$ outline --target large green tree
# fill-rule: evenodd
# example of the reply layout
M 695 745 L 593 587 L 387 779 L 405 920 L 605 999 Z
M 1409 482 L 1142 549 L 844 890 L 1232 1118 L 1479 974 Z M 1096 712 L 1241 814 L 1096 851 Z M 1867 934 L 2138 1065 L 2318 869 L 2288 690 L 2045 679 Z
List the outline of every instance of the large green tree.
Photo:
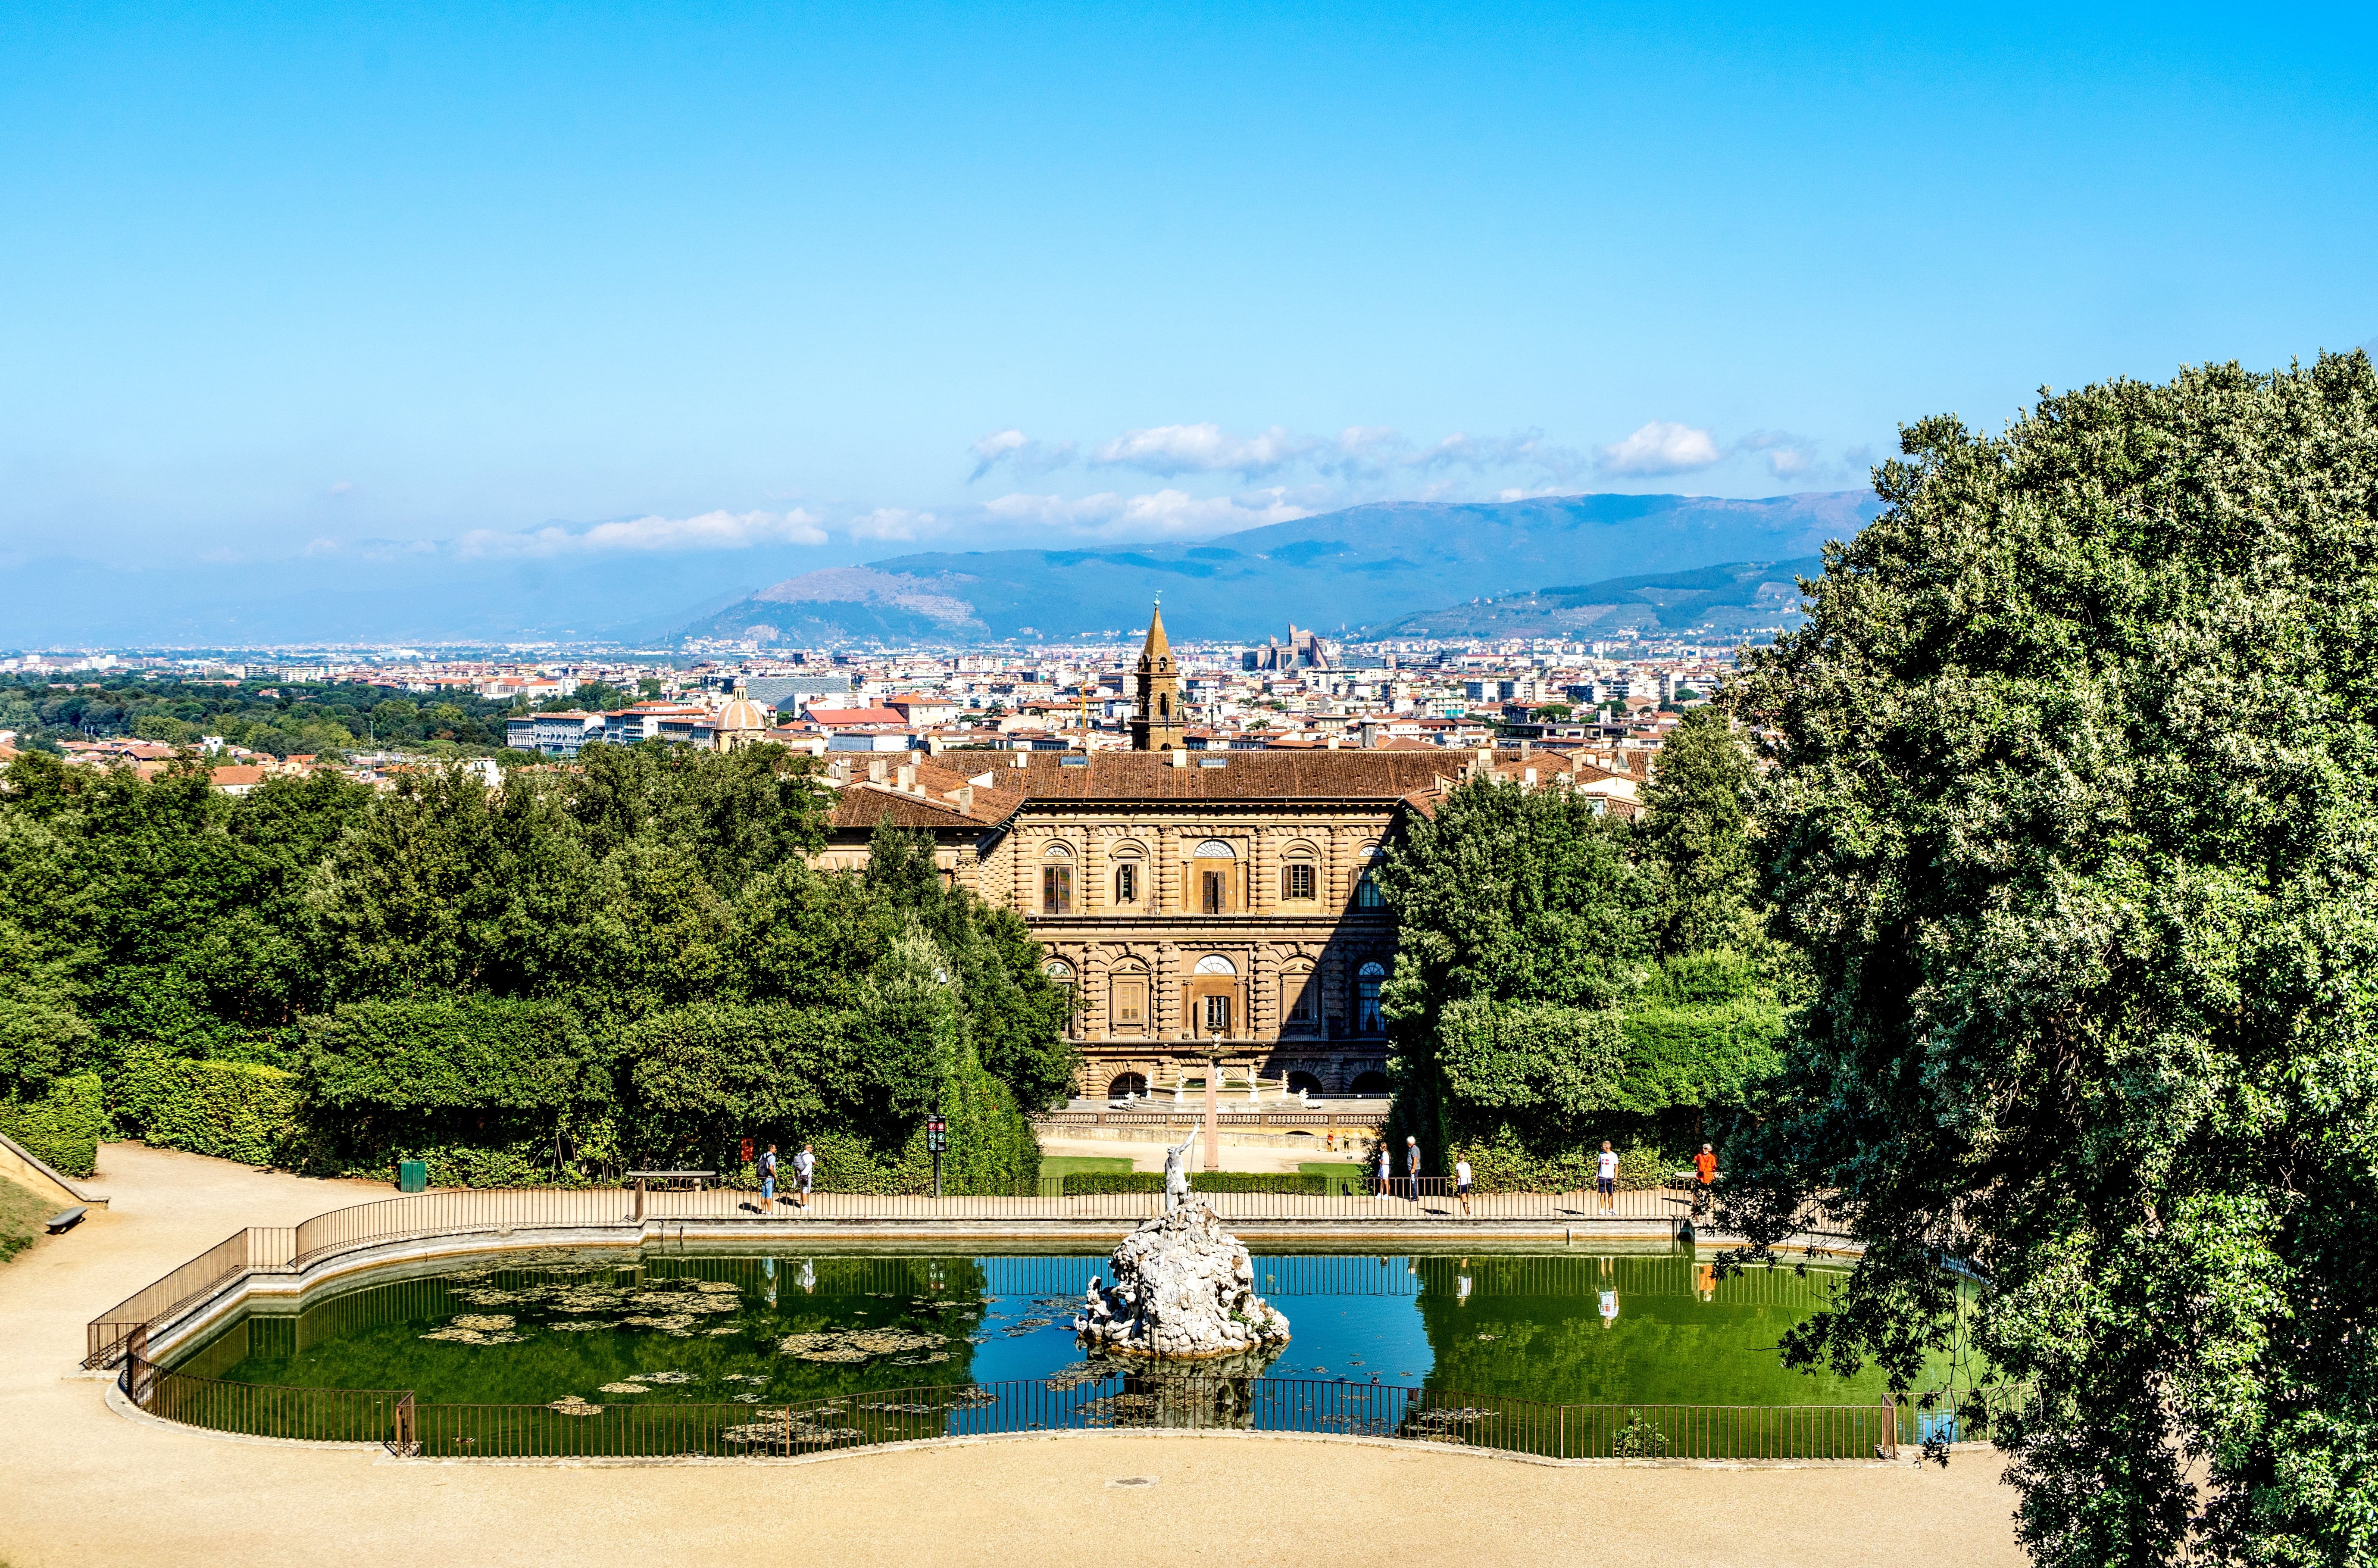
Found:
M 384 796 L 329 774 L 270 782 L 236 799 L 210 787 L 196 760 L 150 779 L 27 755 L 0 777 L 0 1112 L 18 1126 L 58 1124 L 62 1144 L 89 1145 L 102 1083 L 120 1131 L 158 1132 L 158 1097 L 201 1080 L 228 1093 L 252 1081 L 286 1099 L 286 1076 L 190 1075 L 194 1059 L 226 1057 L 301 1074 L 308 1125 L 291 1144 L 333 1168 L 380 1168 L 393 1154 L 423 1154 L 443 1181 L 583 1180 L 662 1150 L 711 1160 L 722 1131 L 838 1136 L 835 1174 L 895 1186 L 923 1180 L 922 1112 L 938 1102 L 964 1134 L 951 1179 L 979 1185 L 1030 1176 L 1038 1165 L 1025 1115 L 1063 1095 L 1075 1067 L 1065 1028 L 1069 994 L 1041 973 L 1045 955 L 1020 919 L 943 881 L 927 841 L 886 828 L 866 875 L 820 874 L 807 857 L 823 841 L 823 796 L 813 761 L 768 745 L 722 754 L 650 745 L 589 748 L 572 770 L 514 769 L 496 786 L 465 767 L 408 772 Z M 668 1059 L 641 1077 L 619 1042 L 649 1041 Z M 748 1088 L 774 1072 L 786 1085 L 776 1100 Z
M 1757 810 L 1776 923 L 1813 966 L 1814 992 L 1790 1046 L 1788 1070 L 1728 1158 L 1733 1223 L 1764 1243 L 1815 1217 L 1849 1227 L 1868 1247 L 1838 1302 L 1788 1341 L 1794 1357 L 1845 1367 L 1873 1357 L 1904 1381 L 1952 1323 L 1949 1253 L 1992 1279 L 1977 1308 L 1979 1348 L 2032 1401 L 2003 1427 L 2026 1545 L 2040 1562 L 2076 1568 L 2175 1562 L 2370 1562 L 2378 1538 L 2378 377 L 2360 353 L 2269 375 L 2209 365 L 2161 386 L 2119 381 L 2044 399 L 1999 437 L 1938 417 L 1912 425 L 1877 479 L 1885 514 L 1828 557 L 1807 626 L 1751 662 L 1734 701 L 1771 734 L 1775 766 Z
M 1758 874 L 1747 834 L 1748 808 L 1756 773 L 1748 748 L 1722 710 L 1706 706 L 1689 710 L 1661 746 L 1652 775 L 1640 791 L 1646 815 L 1639 826 L 1639 855 L 1656 871 L 1659 886 L 1658 941 L 1665 952 L 1689 952 L 1713 949 L 1745 950 L 1759 945 L 1755 904 Z

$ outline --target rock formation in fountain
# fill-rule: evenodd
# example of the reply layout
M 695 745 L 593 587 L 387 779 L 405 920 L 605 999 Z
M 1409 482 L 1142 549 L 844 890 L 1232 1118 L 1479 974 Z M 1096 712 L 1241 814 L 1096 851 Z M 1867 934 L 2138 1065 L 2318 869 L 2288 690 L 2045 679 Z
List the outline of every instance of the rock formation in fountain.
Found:
M 1226 1230 L 1210 1208 L 1192 1198 L 1161 1216 L 1146 1222 L 1114 1249 L 1111 1280 L 1094 1283 L 1075 1327 L 1090 1347 L 1119 1355 L 1206 1362 L 1199 1373 L 1256 1376 L 1291 1338 L 1288 1320 L 1252 1291 L 1253 1267 L 1246 1247 Z

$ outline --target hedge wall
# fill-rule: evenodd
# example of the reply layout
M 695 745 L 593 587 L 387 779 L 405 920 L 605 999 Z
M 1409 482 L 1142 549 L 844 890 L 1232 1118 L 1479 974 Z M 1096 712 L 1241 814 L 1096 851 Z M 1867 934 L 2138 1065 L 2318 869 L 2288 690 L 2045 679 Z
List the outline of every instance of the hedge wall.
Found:
M 1335 1178 L 1317 1174 L 1192 1172 L 1192 1192 L 1249 1192 L 1319 1196 L 1339 1191 L 1364 1191 L 1365 1185 L 1359 1177 Z M 1163 1190 L 1162 1172 L 1094 1172 L 1067 1175 L 1063 1179 L 1063 1193 L 1068 1196 L 1122 1193 L 1158 1193 Z
M 30 1101 L 0 1101 L 0 1131 L 66 1176 L 83 1179 L 95 1175 L 96 1147 L 109 1132 L 101 1079 L 95 1072 L 53 1080 L 46 1097 Z
M 295 1164 L 304 1131 L 300 1118 L 299 1081 L 295 1073 L 263 1065 L 137 1053 L 128 1058 L 119 1083 L 119 1102 L 149 1144 L 263 1166 Z

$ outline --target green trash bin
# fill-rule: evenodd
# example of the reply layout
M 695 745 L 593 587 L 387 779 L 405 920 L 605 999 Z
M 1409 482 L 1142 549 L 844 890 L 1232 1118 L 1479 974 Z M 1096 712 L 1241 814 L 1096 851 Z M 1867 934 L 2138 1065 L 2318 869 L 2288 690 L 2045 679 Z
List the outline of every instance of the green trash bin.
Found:
M 398 1162 L 398 1184 L 400 1191 L 408 1194 L 425 1192 L 427 1184 L 426 1162 L 415 1159 L 405 1159 Z

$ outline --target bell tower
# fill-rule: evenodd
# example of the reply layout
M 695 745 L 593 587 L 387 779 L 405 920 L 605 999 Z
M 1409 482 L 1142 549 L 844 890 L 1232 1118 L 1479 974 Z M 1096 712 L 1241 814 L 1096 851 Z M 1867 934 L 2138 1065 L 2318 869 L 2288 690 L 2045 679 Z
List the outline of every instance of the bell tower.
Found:
M 1133 749 L 1140 751 L 1169 750 L 1183 746 L 1177 669 L 1162 624 L 1159 601 L 1152 611 L 1150 627 L 1137 665 L 1137 712 L 1132 725 Z

